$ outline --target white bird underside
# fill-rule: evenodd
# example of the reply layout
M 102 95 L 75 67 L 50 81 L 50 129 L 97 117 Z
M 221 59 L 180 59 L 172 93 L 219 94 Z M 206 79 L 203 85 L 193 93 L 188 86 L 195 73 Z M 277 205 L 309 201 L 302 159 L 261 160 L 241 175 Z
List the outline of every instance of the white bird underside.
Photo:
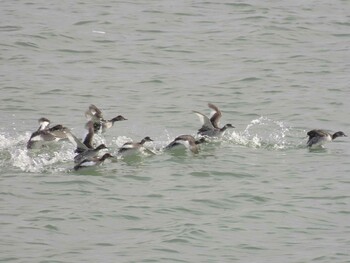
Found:
M 123 149 L 137 149 L 140 147 L 136 147 L 133 143 L 126 143 L 120 148 Z
M 40 121 L 40 126 L 38 130 L 40 131 L 43 130 L 48 129 L 48 128 L 50 124 L 50 122 L 48 121 L 42 121 L 41 123 Z
M 125 156 L 130 155 L 138 154 L 143 153 L 154 155 L 156 154 L 151 150 L 142 145 L 136 145 L 133 143 L 126 143 L 119 149 L 118 154 Z
M 81 163 L 80 162 L 79 166 L 84 167 L 89 167 L 97 165 L 95 161 L 85 161 Z

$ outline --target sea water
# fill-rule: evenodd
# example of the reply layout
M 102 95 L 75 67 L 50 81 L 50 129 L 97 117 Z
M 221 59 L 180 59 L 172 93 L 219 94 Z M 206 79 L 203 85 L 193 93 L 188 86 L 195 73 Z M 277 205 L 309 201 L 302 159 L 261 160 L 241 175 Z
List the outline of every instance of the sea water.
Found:
M 350 262 L 350 194 L 350 154 L 348 137 L 338 138 L 321 149 L 309 150 L 306 146 L 306 131 L 317 128 L 350 133 L 349 81 L 350 41 L 349 4 L 345 1 L 139 1 L 78 2 L 64 1 L 5 1 L 1 2 L 0 81 L 1 98 L 0 141 L 0 218 L 0 262 Z M 137 142 L 149 135 L 154 141 L 145 145 L 155 153 L 109 160 L 97 167 L 74 171 L 74 146 L 68 142 L 51 144 L 41 149 L 27 150 L 26 143 L 38 126 L 37 120 L 41 117 L 50 118 L 52 125 L 63 124 L 81 139 L 85 133 L 85 112 L 91 103 L 102 109 L 105 118 L 110 119 L 120 114 L 129 120 L 118 122 L 104 134 L 95 134 L 94 143 L 105 143 L 113 156 L 126 141 Z M 227 131 L 224 136 L 201 145 L 200 154 L 194 155 L 185 149 L 165 152 L 164 147 L 180 134 L 195 135 L 201 124 L 193 109 L 210 117 L 209 101 L 222 110 L 221 126 L 229 122 L 236 127 Z

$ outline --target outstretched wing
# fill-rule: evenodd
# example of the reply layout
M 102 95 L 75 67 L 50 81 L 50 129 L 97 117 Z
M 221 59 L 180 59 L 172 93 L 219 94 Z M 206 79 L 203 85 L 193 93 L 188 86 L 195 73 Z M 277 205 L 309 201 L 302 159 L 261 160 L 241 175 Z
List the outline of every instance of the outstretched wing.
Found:
M 211 116 L 210 121 L 215 128 L 219 128 L 219 122 L 222 115 L 222 114 L 218 107 L 211 103 L 208 103 L 208 107 L 212 109 L 214 112 L 215 113 Z
M 67 137 L 72 144 L 76 147 L 76 152 L 79 153 L 83 152 L 89 149 L 86 145 L 81 142 L 77 137 L 70 132 L 66 132 L 67 136 Z
M 199 130 L 199 131 L 203 131 L 214 130 L 215 129 L 209 118 L 203 114 L 199 112 L 195 111 L 193 111 L 199 118 L 202 124 L 202 126 Z
M 179 145 L 180 145 L 180 143 L 174 140 L 175 141 L 173 141 L 166 146 L 165 149 L 171 149 Z
M 85 113 L 86 117 L 91 120 L 95 121 L 99 121 L 103 119 L 103 115 L 100 109 L 99 109 L 93 104 L 92 103 L 89 107 L 89 108 Z

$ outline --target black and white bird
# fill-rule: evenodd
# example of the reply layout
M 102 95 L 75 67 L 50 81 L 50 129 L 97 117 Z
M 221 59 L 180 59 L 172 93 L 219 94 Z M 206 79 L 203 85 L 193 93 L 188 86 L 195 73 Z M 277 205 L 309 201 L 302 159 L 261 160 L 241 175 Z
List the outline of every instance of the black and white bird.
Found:
M 177 137 L 170 143 L 164 148 L 167 149 L 167 150 L 176 148 L 180 146 L 184 146 L 188 149 L 193 153 L 195 154 L 199 153 L 199 144 L 200 144 L 206 141 L 204 138 L 200 138 L 199 140 L 196 140 L 193 136 L 189 135 L 181 135 Z
M 222 116 L 222 114 L 218 107 L 211 103 L 208 103 L 208 107 L 212 109 L 214 113 L 211 118 L 210 118 L 203 114 L 197 111 L 193 111 L 199 118 L 202 124 L 202 127 L 198 130 L 198 134 L 204 136 L 215 137 L 219 137 L 223 135 L 225 131 L 229 128 L 235 128 L 232 124 L 228 124 L 224 125 L 221 129 L 219 126 L 219 122 Z
M 87 149 L 81 152 L 74 157 L 74 161 L 75 163 L 79 163 L 83 161 L 84 160 L 89 160 L 94 158 L 98 156 L 99 152 L 104 149 L 108 149 L 105 144 L 100 144 L 100 145 L 93 149 Z
M 88 132 L 83 141 L 82 141 L 75 136 L 75 135 L 70 132 L 67 133 L 67 137 L 71 143 L 75 146 L 75 153 L 77 153 L 78 154 L 74 157 L 74 161 L 75 163 L 79 163 L 85 160 L 89 160 L 98 157 L 99 152 L 104 149 L 108 149 L 105 144 L 102 144 L 98 145 L 95 149 L 93 146 L 92 140 L 94 135 L 93 124 L 91 121 L 87 123 Z
M 105 153 L 102 157 L 96 157 L 89 159 L 85 159 L 76 165 L 74 166 L 74 170 L 76 170 L 76 171 L 82 168 L 93 167 L 93 166 L 97 166 L 103 163 L 106 159 L 114 157 L 109 153 Z
M 118 154 L 122 155 L 135 153 L 139 151 L 145 150 L 150 153 L 154 153 L 148 149 L 144 147 L 144 144 L 147 142 L 152 142 L 153 140 L 148 136 L 144 138 L 139 142 L 133 143 L 135 142 L 128 142 L 122 145 L 123 146 L 119 149 Z
M 54 126 L 50 128 L 49 125 L 50 125 L 50 121 L 48 119 L 44 118 L 40 118 L 39 121 L 40 126 L 39 127 L 36 131 L 32 133 L 30 138 L 27 143 L 27 147 L 28 149 L 37 148 L 44 145 L 45 144 L 51 142 L 55 142 L 67 139 L 67 132 L 69 132 L 69 129 L 59 124 Z
M 88 109 L 85 113 L 85 116 L 89 119 L 94 123 L 94 132 L 96 133 L 100 131 L 103 133 L 114 125 L 115 122 L 119 121 L 128 120 L 121 115 L 119 115 L 109 120 L 104 119 L 102 112 L 102 111 L 93 104 L 91 104 Z
M 312 147 L 316 147 L 323 146 L 325 143 L 330 142 L 337 138 L 338 137 L 347 137 L 344 132 L 340 131 L 336 132 L 337 133 L 332 134 L 324 130 L 316 129 L 310 131 L 306 134 L 310 137 L 309 138 L 307 142 L 307 146 L 311 148 Z

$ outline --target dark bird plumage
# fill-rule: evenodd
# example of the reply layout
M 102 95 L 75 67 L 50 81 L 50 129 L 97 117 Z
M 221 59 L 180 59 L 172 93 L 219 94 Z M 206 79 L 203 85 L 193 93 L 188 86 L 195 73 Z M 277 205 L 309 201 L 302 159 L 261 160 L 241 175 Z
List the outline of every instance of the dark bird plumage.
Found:
M 82 168 L 85 168 L 99 165 L 103 163 L 107 158 L 111 158 L 113 157 L 110 153 L 106 153 L 101 157 L 96 157 L 89 159 L 85 159 L 76 165 L 74 166 L 74 170 L 78 170 Z
M 235 128 L 232 124 L 228 124 L 224 125 L 221 129 L 219 126 L 219 122 L 222 116 L 222 114 L 218 107 L 211 103 L 208 103 L 208 107 L 215 111 L 213 115 L 210 119 L 205 115 L 197 111 L 193 111 L 199 118 L 202 124 L 202 127 L 198 130 L 198 134 L 200 135 L 212 137 L 218 137 L 222 135 L 229 128 Z
M 165 149 L 172 149 L 179 146 L 183 145 L 184 146 L 192 152 L 196 154 L 199 153 L 199 144 L 200 144 L 206 141 L 204 138 L 200 138 L 199 140 L 196 140 L 193 136 L 189 135 L 181 135 L 177 137 L 174 140 L 166 146 Z
M 340 131 L 336 132 L 337 133 L 332 134 L 324 130 L 316 129 L 315 129 L 308 132 L 307 135 L 309 138 L 307 142 L 307 146 L 310 147 L 322 146 L 326 143 L 332 141 L 338 137 L 347 137 L 344 132 Z
M 59 124 L 54 126 L 50 128 L 49 125 L 50 125 L 50 121 L 48 119 L 44 118 L 40 118 L 39 121 L 40 126 L 39 127 L 36 131 L 32 133 L 30 138 L 27 143 L 27 148 L 30 149 L 35 148 L 44 144 L 48 142 L 53 142 L 67 139 L 67 132 L 69 132 L 69 129 Z
M 99 146 L 94 149 L 87 149 L 78 154 L 74 157 L 74 161 L 75 163 L 79 163 L 83 161 L 84 160 L 88 160 L 96 157 L 97 155 L 98 157 L 99 152 L 104 149 L 109 149 L 104 145 L 106 144 L 100 144 Z
M 96 133 L 100 131 L 103 133 L 114 125 L 115 122 L 119 121 L 128 120 L 121 115 L 119 115 L 109 120 L 104 119 L 102 112 L 102 111 L 93 104 L 91 104 L 88 109 L 85 113 L 86 117 L 92 121 L 94 125 L 94 132 Z
M 139 142 L 134 143 L 132 142 L 128 142 L 122 145 L 123 146 L 119 149 L 118 154 L 123 154 L 127 152 L 138 150 L 141 150 L 139 149 L 143 148 L 144 143 L 154 141 L 148 136 L 144 138 Z

